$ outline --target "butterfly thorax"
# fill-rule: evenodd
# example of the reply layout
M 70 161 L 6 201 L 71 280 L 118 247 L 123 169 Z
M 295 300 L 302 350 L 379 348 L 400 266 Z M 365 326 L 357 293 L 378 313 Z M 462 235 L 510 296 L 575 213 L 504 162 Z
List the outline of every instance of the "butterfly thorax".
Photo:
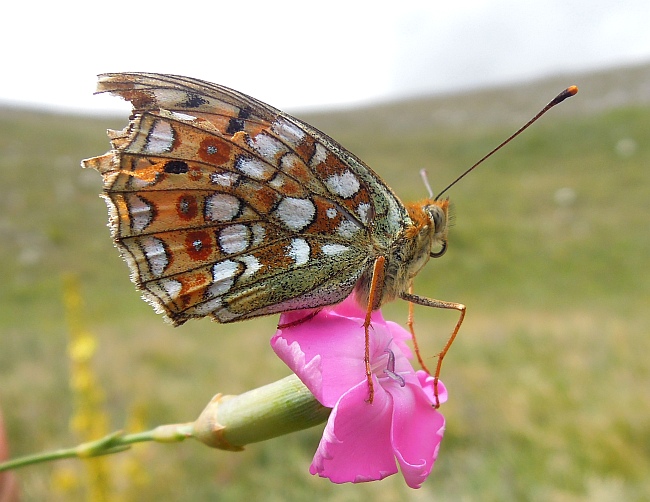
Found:
M 399 237 L 393 241 L 385 256 L 384 272 L 382 281 L 381 294 L 377 296 L 373 308 L 375 309 L 407 292 L 414 278 L 432 256 L 440 256 L 446 247 L 448 226 L 448 200 L 436 200 L 427 199 L 406 205 L 409 219 Z M 373 268 L 371 267 L 364 272 L 355 288 L 357 300 L 364 306 L 368 304 L 373 273 Z

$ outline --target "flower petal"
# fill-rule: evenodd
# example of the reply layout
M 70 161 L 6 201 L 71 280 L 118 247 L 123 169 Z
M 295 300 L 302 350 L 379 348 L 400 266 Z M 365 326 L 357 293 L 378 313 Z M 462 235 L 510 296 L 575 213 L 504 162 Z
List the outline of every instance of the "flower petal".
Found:
M 430 473 L 437 457 L 445 426 L 445 420 L 441 413 L 432 407 L 433 399 L 433 378 L 422 371 L 417 371 L 419 383 L 409 383 L 399 392 L 391 392 L 394 402 L 393 412 L 392 443 L 406 483 L 412 488 L 419 488 Z M 446 399 L 446 389 L 439 381 L 440 400 Z M 426 391 L 422 388 L 422 384 L 428 387 Z
M 413 357 L 412 352 L 410 348 L 405 341 L 411 341 L 411 333 L 398 324 L 394 322 L 390 321 L 386 321 L 385 324 L 390 333 L 394 343 L 398 346 L 406 357 L 410 359 Z
M 436 404 L 435 403 L 434 377 L 424 371 L 420 370 L 416 372 L 416 374 L 420 385 L 432 404 Z M 438 399 L 440 404 L 446 402 L 448 398 L 447 390 L 442 381 L 438 380 Z
M 342 317 L 330 311 L 323 310 L 314 318 L 291 327 L 278 330 L 271 341 L 272 348 L 276 353 L 303 382 L 324 406 L 333 407 L 343 394 L 362 380 L 365 376 L 363 337 L 358 337 L 359 327 L 359 320 Z M 280 322 L 286 322 L 284 313 Z
M 365 331 L 363 327 L 365 313 L 351 295 L 339 305 L 322 309 L 312 318 L 307 317 L 311 311 L 295 311 L 282 314 L 279 325 L 294 324 L 286 328 L 278 329 L 271 341 L 271 346 L 276 353 L 303 382 L 324 406 L 333 407 L 342 395 L 365 378 Z M 372 312 L 372 324 L 370 336 L 370 354 L 372 362 L 384 356 L 384 352 L 392 343 L 408 357 L 410 351 L 402 339 L 411 337 L 405 330 L 394 323 L 387 323 L 383 318 L 380 311 Z
M 373 404 L 367 402 L 367 385 L 365 380 L 343 395 L 330 416 L 322 438 L 310 468 L 310 472 L 329 479 L 336 483 L 374 481 L 398 472 L 390 439 L 392 400 L 389 394 L 383 390 L 377 379 L 373 378 L 375 389 Z

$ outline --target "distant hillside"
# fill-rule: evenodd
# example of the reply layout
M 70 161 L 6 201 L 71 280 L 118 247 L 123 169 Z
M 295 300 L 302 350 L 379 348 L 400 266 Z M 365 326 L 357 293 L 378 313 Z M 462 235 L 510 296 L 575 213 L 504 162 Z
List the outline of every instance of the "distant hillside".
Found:
M 585 73 L 560 75 L 543 79 L 481 90 L 403 100 L 353 109 L 345 109 L 320 113 L 300 114 L 306 119 L 325 130 L 340 131 L 343 135 L 350 129 L 361 127 L 367 128 L 369 123 L 387 133 L 393 132 L 400 133 L 425 127 L 464 128 L 468 127 L 485 128 L 496 124 L 505 125 L 520 125 L 559 92 L 570 85 L 577 85 L 581 92 L 569 104 L 560 107 L 552 113 L 575 117 L 632 105 L 650 105 L 650 64 L 622 67 Z

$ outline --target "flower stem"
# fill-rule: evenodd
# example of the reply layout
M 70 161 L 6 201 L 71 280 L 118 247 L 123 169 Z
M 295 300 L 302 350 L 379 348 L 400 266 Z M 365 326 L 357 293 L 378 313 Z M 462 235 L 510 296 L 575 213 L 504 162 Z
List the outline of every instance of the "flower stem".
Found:
M 0 463 L 0 472 L 35 464 L 67 458 L 87 458 L 122 452 L 130 448 L 131 444 L 149 441 L 165 443 L 182 441 L 191 436 L 209 446 L 230 451 L 241 451 L 244 445 L 268 439 L 314 426 L 325 421 L 331 410 L 322 406 L 294 374 L 281 380 L 236 396 L 224 396 L 217 393 L 195 422 L 162 425 L 147 431 L 127 435 L 118 430 L 99 439 L 81 444 L 75 447 L 30 455 Z
M 130 448 L 131 444 L 148 441 L 168 442 L 173 441 L 181 441 L 191 436 L 191 424 L 175 424 L 158 427 L 148 431 L 125 435 L 122 431 L 116 431 L 97 440 L 80 444 L 75 447 L 30 455 L 11 460 L 0 464 L 0 472 L 40 463 L 74 457 L 81 458 L 88 458 L 122 452 Z

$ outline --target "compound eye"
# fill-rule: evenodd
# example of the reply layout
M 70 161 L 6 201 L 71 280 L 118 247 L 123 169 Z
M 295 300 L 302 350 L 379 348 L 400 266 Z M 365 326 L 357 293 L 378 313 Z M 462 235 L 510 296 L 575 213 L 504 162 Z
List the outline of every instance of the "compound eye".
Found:
M 442 246 L 440 250 L 436 252 L 431 252 L 430 255 L 433 258 L 438 258 L 444 255 L 447 249 L 447 242 L 445 241 L 443 241 Z
M 434 224 L 434 228 L 435 232 L 439 232 L 440 231 L 443 224 L 444 215 L 443 214 L 441 210 L 438 207 L 432 206 L 430 214 Z

